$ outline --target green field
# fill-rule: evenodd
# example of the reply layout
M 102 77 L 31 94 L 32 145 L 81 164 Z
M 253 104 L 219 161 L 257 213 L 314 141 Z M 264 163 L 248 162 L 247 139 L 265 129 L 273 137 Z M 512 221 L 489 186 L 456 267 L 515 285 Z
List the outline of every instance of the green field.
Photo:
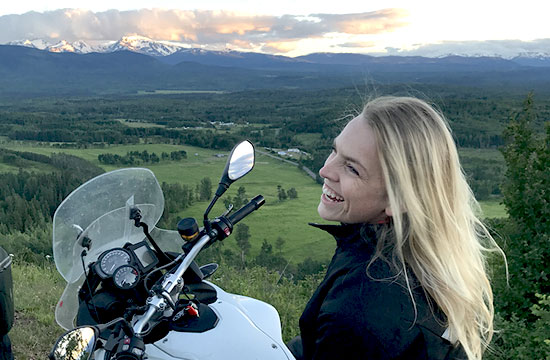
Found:
M 502 218 L 508 216 L 506 212 L 505 206 L 502 204 L 501 200 L 495 200 L 489 200 L 480 202 L 481 207 L 484 218 Z
M 260 193 L 266 198 L 266 205 L 243 221 L 250 227 L 252 256 L 258 252 L 264 239 L 274 245 L 278 236 L 284 239 L 283 255 L 293 262 L 299 262 L 308 257 L 326 262 L 332 254 L 335 244 L 333 239 L 321 231 L 307 225 L 308 222 L 322 222 L 316 211 L 321 191 L 320 186 L 296 167 L 266 156 L 257 154 L 256 165 L 252 172 L 231 187 L 226 195 L 234 196 L 240 186 L 245 186 L 248 199 Z M 225 154 L 227 152 L 194 147 L 163 144 L 149 144 L 110 146 L 103 148 L 77 149 L 64 149 L 28 143 L 11 143 L 3 146 L 13 150 L 34 152 L 47 155 L 57 152 L 63 152 L 81 157 L 109 171 L 118 167 L 101 165 L 97 159 L 98 154 L 109 153 L 124 155 L 129 151 L 141 151 L 146 150 L 150 153 L 172 152 L 178 150 L 186 150 L 188 158 L 178 162 L 168 161 L 145 166 L 153 171 L 160 182 L 188 184 L 193 188 L 205 177 L 209 177 L 215 185 L 223 170 L 227 157 L 217 157 L 216 154 Z M 506 216 L 503 205 L 497 200 L 482 202 L 483 216 L 489 218 Z M 181 217 L 194 217 L 200 221 L 207 202 L 197 202 L 180 214 Z M 298 198 L 279 202 L 277 195 L 278 184 L 287 190 L 293 186 L 298 192 Z M 223 212 L 223 197 L 210 213 L 212 217 Z M 234 237 L 226 239 L 226 246 L 237 249 Z M 0 164 L 0 171 L 17 171 L 17 168 Z M 46 172 L 48 166 L 44 165 L 36 169 Z M 501 153 L 492 151 L 487 156 L 497 156 Z
M 499 163 L 500 162 L 505 162 L 502 153 L 497 149 L 493 149 L 489 148 L 485 149 L 473 148 L 459 148 L 458 151 L 461 158 L 463 160 L 470 158 L 482 159 L 491 162 Z
M 265 197 L 266 203 L 263 207 L 243 221 L 250 227 L 252 255 L 258 252 L 264 239 L 273 244 L 278 237 L 284 238 L 283 256 L 292 261 L 298 262 L 308 257 L 322 261 L 328 260 L 332 254 L 335 244 L 332 238 L 321 231 L 307 225 L 308 222 L 322 222 L 316 211 L 321 191 L 320 186 L 296 167 L 259 154 L 253 171 L 233 185 L 226 194 L 231 196 L 235 195 L 239 186 L 244 186 L 249 199 L 260 193 Z M 81 149 L 63 149 L 33 144 L 18 144 L 3 146 L 12 150 L 33 152 L 48 155 L 52 153 L 62 152 L 81 157 L 109 171 L 118 167 L 101 165 L 97 159 L 98 154 L 109 153 L 124 155 L 129 151 L 145 151 L 157 153 L 185 150 L 189 158 L 176 162 L 169 161 L 145 166 L 154 172 L 160 182 L 188 184 L 194 188 L 203 177 L 210 177 L 213 184 L 217 184 L 225 165 L 227 157 L 216 157 L 217 154 L 226 154 L 227 152 L 192 147 L 163 144 L 111 146 L 103 148 Z M 181 217 L 194 217 L 200 220 L 204 211 L 208 204 L 204 202 L 198 202 L 181 213 Z M 277 198 L 277 184 L 288 190 L 291 186 L 297 190 L 298 198 L 281 202 Z M 223 213 L 223 197 L 211 212 L 211 217 Z M 233 236 L 225 240 L 229 247 L 238 249 Z M 17 168 L 10 167 L 14 172 Z

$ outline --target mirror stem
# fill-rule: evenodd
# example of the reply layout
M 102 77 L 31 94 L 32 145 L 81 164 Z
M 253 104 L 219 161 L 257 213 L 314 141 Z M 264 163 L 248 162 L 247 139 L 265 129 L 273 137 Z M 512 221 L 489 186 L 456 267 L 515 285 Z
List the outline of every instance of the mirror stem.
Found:
M 222 196 L 229 187 L 229 185 L 220 182 L 216 191 L 215 196 L 218 198 Z
M 216 193 L 211 201 L 204 214 L 204 218 L 203 222 L 205 229 L 208 232 L 206 233 L 210 232 L 211 228 L 210 227 L 210 223 L 208 217 L 208 215 L 214 205 L 219 197 L 216 191 Z

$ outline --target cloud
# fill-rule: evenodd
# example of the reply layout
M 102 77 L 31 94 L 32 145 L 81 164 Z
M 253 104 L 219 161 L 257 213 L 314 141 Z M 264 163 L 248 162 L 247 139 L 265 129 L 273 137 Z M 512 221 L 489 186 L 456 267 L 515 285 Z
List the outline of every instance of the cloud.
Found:
M 356 48 L 360 49 L 371 48 L 376 46 L 376 42 L 372 41 L 367 41 L 363 42 L 348 42 L 330 46 L 336 48 Z
M 532 41 L 510 40 L 463 41 L 446 41 L 435 44 L 416 44 L 412 49 L 390 48 L 388 47 L 383 55 L 399 55 L 437 57 L 453 54 L 471 56 L 499 56 L 507 58 L 515 57 L 519 55 L 550 54 L 550 39 L 537 39 Z
M 103 12 L 95 12 L 79 9 L 62 9 L 43 13 L 31 12 L 19 15 L 6 15 L 0 17 L 0 43 L 5 43 L 10 41 L 41 38 L 52 42 L 63 40 L 71 42 L 78 40 L 91 41 L 102 41 L 117 40 L 128 34 L 138 34 L 157 40 L 177 41 L 202 46 L 226 46 L 230 44 L 247 48 L 262 48 L 280 52 L 288 51 L 296 47 L 297 41 L 308 38 L 321 38 L 330 33 L 357 34 L 377 34 L 394 30 L 406 25 L 405 19 L 408 13 L 399 9 L 390 9 L 354 14 L 316 14 L 307 16 L 287 15 L 279 16 L 246 14 L 230 11 L 177 10 L 149 9 L 126 11 L 111 10 Z
M 272 53 L 287 53 L 294 50 L 298 48 L 298 41 L 271 41 L 262 45 L 261 49 L 263 52 Z
M 377 34 L 385 32 L 389 32 L 401 27 L 408 25 L 406 19 L 409 15 L 408 11 L 400 9 L 384 9 L 378 11 L 354 14 L 329 14 L 313 15 L 319 17 L 329 27 L 333 29 L 337 32 L 360 35 L 367 34 Z

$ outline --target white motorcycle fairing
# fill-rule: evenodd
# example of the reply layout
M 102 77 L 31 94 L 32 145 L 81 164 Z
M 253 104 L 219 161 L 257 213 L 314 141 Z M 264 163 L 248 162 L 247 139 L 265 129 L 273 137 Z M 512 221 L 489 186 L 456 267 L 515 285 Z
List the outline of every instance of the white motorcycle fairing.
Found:
M 216 289 L 218 299 L 213 303 L 209 305 L 219 318 L 217 325 L 212 329 L 202 333 L 180 332 L 172 331 L 164 338 L 152 344 L 146 345 L 146 351 L 149 360 L 213 360 L 217 359 L 264 360 L 280 360 L 284 359 L 293 360 L 294 358 L 282 340 L 281 335 L 280 319 L 274 307 L 264 302 L 248 297 L 228 293 L 211 283 L 207 283 Z

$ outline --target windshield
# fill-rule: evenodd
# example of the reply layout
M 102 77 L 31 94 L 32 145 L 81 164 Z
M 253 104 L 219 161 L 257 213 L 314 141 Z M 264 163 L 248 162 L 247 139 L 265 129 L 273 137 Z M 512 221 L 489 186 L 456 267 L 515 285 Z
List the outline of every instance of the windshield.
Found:
M 135 205 L 140 209 L 143 221 L 152 228 L 159 220 L 162 214 L 164 206 L 164 198 L 160 187 L 154 175 L 150 170 L 142 168 L 130 168 L 117 170 L 103 174 L 85 183 L 75 190 L 63 201 L 54 214 L 53 223 L 53 251 L 56 267 L 65 280 L 70 283 L 76 281 L 84 272 L 81 256 L 83 248 L 82 243 L 87 238 L 91 240 L 91 244 L 84 259 L 85 266 L 95 261 L 100 254 L 107 249 L 115 247 L 121 247 L 128 242 L 135 243 L 144 239 L 143 230 L 134 226 L 134 222 L 129 219 L 130 208 Z
M 140 210 L 142 219 L 149 227 L 151 235 L 164 251 L 181 251 L 182 240 L 177 231 L 169 231 L 154 227 L 161 217 L 164 207 L 164 198 L 158 182 L 151 170 L 141 168 L 127 168 L 106 173 L 90 180 L 75 190 L 63 201 L 54 214 L 53 223 L 53 251 L 56 267 L 68 284 L 56 308 L 56 321 L 66 329 L 72 328 L 78 309 L 78 292 L 84 281 L 84 268 L 96 261 L 101 253 L 111 248 L 122 247 L 127 243 L 136 243 L 145 239 L 142 228 L 134 227 L 134 221 L 130 219 L 130 209 L 135 206 Z M 90 246 L 82 260 L 83 243 L 91 239 Z

